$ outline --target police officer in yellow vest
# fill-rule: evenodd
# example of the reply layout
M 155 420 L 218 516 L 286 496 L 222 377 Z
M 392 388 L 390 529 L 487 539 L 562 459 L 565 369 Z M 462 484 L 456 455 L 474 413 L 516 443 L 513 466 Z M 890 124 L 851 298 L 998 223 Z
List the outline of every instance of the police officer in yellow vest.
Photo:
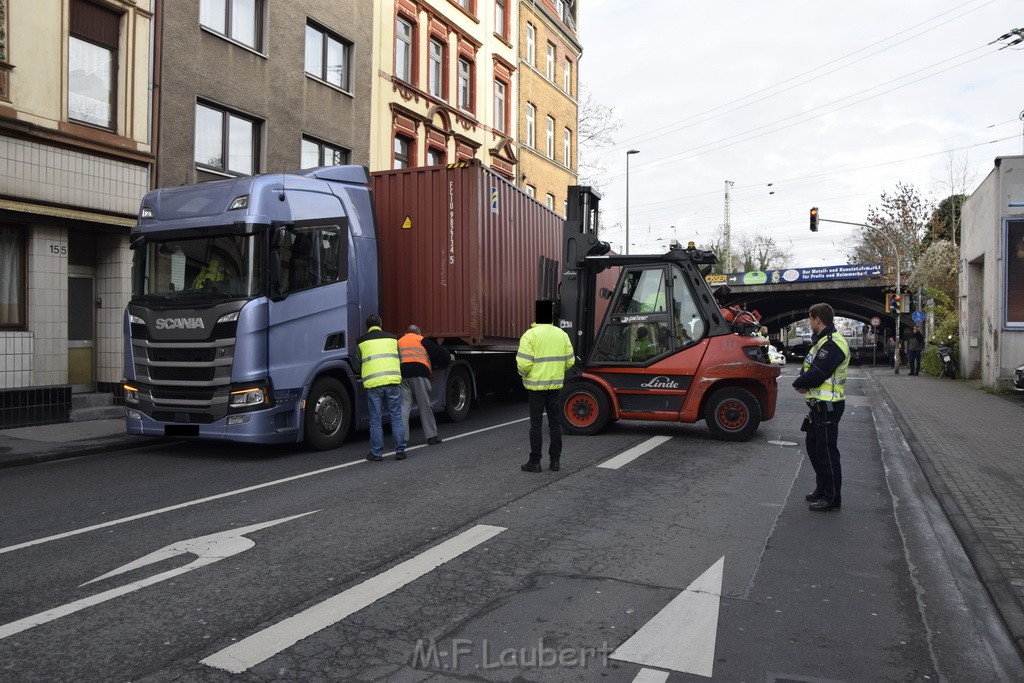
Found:
M 850 352 L 847 342 L 834 326 L 834 311 L 829 304 L 819 303 L 811 306 L 808 313 L 811 328 L 815 334 L 812 346 L 803 363 L 802 370 L 791 386 L 806 397 L 810 411 L 802 428 L 806 433 L 805 443 L 808 456 L 816 476 L 816 488 L 805 496 L 811 511 L 838 511 L 841 506 L 842 473 L 838 445 L 838 427 L 845 408 L 845 386 L 850 358 Z
M 387 405 L 393 441 L 397 460 L 406 459 L 407 439 L 402 420 L 400 385 L 402 378 L 397 336 L 383 332 L 381 318 L 373 313 L 366 318 L 367 333 L 356 339 L 356 349 L 352 359 L 354 370 L 360 373 L 368 399 L 370 426 L 370 453 L 365 459 L 372 461 L 381 461 L 383 449 L 383 411 Z
M 542 472 L 541 464 L 543 444 L 543 415 L 546 410 L 548 418 L 550 443 L 549 448 L 550 470 L 559 471 L 562 446 L 561 408 L 558 398 L 565 374 L 574 365 L 574 352 L 568 335 L 553 323 L 553 301 L 537 301 L 535 322 L 521 338 L 517 354 L 517 368 L 529 395 L 530 429 L 530 450 L 529 461 L 520 468 L 528 472 Z

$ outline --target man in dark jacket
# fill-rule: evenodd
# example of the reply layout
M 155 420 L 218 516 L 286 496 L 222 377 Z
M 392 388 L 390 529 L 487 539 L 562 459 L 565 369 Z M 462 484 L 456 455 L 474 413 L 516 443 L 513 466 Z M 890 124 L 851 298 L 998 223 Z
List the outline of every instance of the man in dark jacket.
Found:
M 450 352 L 433 341 L 422 336 L 421 329 L 416 325 L 410 325 L 406 333 L 398 342 L 401 359 L 401 375 L 402 421 L 407 437 L 409 433 L 409 419 L 414 399 L 418 408 L 420 421 L 429 445 L 441 444 L 442 440 L 438 435 L 436 424 L 430 401 L 431 385 L 430 379 L 434 368 L 443 368 L 448 366 L 451 360 Z
M 921 367 L 921 353 L 924 347 L 924 337 L 918 326 L 915 326 L 912 333 L 908 336 L 906 344 L 910 375 L 919 375 Z

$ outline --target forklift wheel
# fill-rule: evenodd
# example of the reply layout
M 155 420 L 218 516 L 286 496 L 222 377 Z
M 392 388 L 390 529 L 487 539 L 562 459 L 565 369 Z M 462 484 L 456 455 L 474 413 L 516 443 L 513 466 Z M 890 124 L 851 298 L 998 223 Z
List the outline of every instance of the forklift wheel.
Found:
M 610 407 L 609 402 L 603 391 L 587 383 L 576 383 L 564 388 L 562 395 L 562 413 L 567 433 L 574 435 L 593 435 L 599 433 L 608 423 L 610 416 Z
M 705 407 L 705 421 L 708 428 L 715 438 L 728 441 L 747 441 L 754 433 L 760 424 L 760 405 L 752 393 L 739 387 L 726 387 L 714 392 L 708 400 Z

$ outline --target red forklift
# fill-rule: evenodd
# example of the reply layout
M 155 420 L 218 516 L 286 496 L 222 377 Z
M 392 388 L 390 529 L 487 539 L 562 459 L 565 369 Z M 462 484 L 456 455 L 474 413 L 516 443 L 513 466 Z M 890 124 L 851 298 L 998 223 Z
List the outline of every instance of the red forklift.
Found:
M 714 438 L 731 441 L 748 441 L 763 421 L 773 419 L 776 407 L 780 367 L 769 363 L 766 339 L 753 335 L 760 322 L 757 313 L 721 307 L 704 277 L 718 260 L 714 253 L 673 243 L 668 253 L 657 255 L 614 255 L 597 234 L 599 195 L 589 187 L 570 186 L 564 233 L 564 249 L 559 308 L 560 325 L 572 339 L 577 362 L 561 394 L 563 419 L 569 434 L 592 435 L 618 419 L 694 423 L 703 419 Z M 614 289 L 599 286 L 618 270 Z

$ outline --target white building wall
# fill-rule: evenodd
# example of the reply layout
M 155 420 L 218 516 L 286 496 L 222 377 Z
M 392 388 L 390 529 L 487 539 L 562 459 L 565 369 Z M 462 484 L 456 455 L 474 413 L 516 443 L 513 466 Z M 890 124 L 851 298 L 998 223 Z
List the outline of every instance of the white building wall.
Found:
M 1006 218 L 1024 218 L 1024 156 L 998 157 L 995 167 L 964 204 L 959 285 L 960 289 L 960 317 L 961 371 L 970 377 L 980 378 L 985 388 L 1006 389 L 1015 367 L 1024 362 L 1024 330 L 1004 329 L 1004 292 L 1005 255 L 1003 241 L 1003 223 Z
M 32 381 L 33 386 L 46 386 L 66 384 L 67 380 L 67 250 L 68 242 L 66 229 L 45 225 L 35 225 L 29 234 L 27 271 L 28 283 L 27 318 L 29 331 L 33 337 L 35 357 Z
M 123 379 L 123 314 L 130 297 L 131 252 L 127 247 L 127 237 L 120 235 L 100 235 L 97 242 L 96 294 L 103 305 L 96 312 L 96 381 L 118 383 Z

